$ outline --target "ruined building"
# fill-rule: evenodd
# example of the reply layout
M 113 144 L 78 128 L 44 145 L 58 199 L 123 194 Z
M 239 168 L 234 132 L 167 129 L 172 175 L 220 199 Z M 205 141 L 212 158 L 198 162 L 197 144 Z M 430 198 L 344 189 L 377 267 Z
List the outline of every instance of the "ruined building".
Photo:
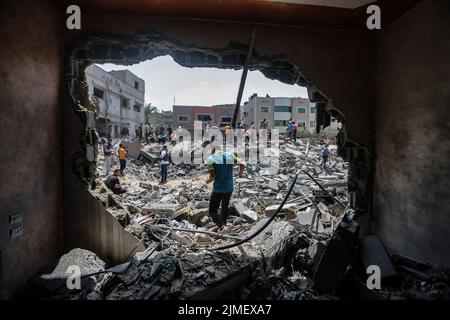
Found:
M 125 257 L 132 242 L 118 222 L 105 216 L 100 218 L 103 208 L 87 191 L 96 173 L 97 135 L 95 128 L 95 106 L 90 100 L 84 70 L 93 63 L 133 64 L 162 55 L 171 55 L 181 66 L 242 69 L 252 31 L 256 27 L 254 50 L 249 64 L 250 70 L 259 70 L 268 78 L 308 87 L 310 101 L 316 104 L 317 128 L 328 125 L 332 116 L 343 124 L 338 136 L 338 152 L 349 164 L 348 190 L 357 221 L 361 227 L 360 236 L 375 233 L 391 251 L 422 261 L 450 265 L 450 126 L 450 1 L 444 0 L 374 1 L 381 9 L 381 30 L 369 30 L 366 26 L 368 1 L 309 1 L 233 0 L 113 1 L 8 0 L 0 2 L 0 100 L 1 104 L 0 131 L 3 153 L 1 164 L 0 205 L 0 287 L 12 296 L 21 292 L 29 278 L 41 267 L 73 248 L 84 248 L 118 261 Z M 77 4 L 81 10 L 81 30 L 66 28 L 67 6 Z
M 90 65 L 86 70 L 86 78 L 89 96 L 96 106 L 97 124 L 97 130 L 100 136 L 118 138 L 136 138 L 136 131 L 144 122 L 144 107 L 145 85 L 144 80 L 138 77 L 128 70 L 120 70 L 107 72 L 96 65 Z

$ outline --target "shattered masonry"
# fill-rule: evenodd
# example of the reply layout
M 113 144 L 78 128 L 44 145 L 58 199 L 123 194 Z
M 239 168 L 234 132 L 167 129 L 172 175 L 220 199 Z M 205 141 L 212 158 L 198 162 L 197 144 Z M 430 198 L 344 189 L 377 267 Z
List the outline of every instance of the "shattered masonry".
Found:
M 208 202 L 211 189 L 204 181 L 206 177 L 206 165 L 170 165 L 168 184 L 158 185 L 160 171 L 157 159 L 161 146 L 154 143 L 144 145 L 140 152 L 133 152 L 137 159 L 128 161 L 126 176 L 120 179 L 129 187 L 127 194 L 113 195 L 102 182 L 104 175 L 103 158 L 100 154 L 97 169 L 97 186 L 91 192 L 124 227 L 142 242 L 146 249 L 140 252 L 131 252 L 126 263 L 118 266 L 121 272 L 105 272 L 93 277 L 84 278 L 82 289 L 74 293 L 61 287 L 64 267 L 75 260 L 82 265 L 84 272 L 105 271 L 105 264 L 95 254 L 85 250 L 75 249 L 63 256 L 52 272 L 34 277 L 30 282 L 36 297 L 121 300 L 126 299 L 215 299 L 219 298 L 308 300 L 344 298 L 358 286 L 364 285 L 358 274 L 362 264 L 358 257 L 360 245 L 364 263 L 373 256 L 373 239 L 365 239 L 359 244 L 359 226 L 354 220 L 354 210 L 349 209 L 347 201 L 347 163 L 334 156 L 327 172 L 318 167 L 321 149 L 312 141 L 292 142 L 283 137 L 280 142 L 280 171 L 271 175 L 268 168 L 260 164 L 248 166 L 246 177 L 235 180 L 235 191 L 231 201 L 230 232 L 224 235 L 217 234 L 215 225 L 208 216 Z M 377 293 L 365 290 L 366 297 L 380 299 L 436 299 L 450 296 L 448 270 L 420 264 L 394 255 L 392 260 L 396 267 L 386 278 L 398 280 Z M 276 219 L 259 235 L 243 245 L 222 251 L 214 251 L 218 246 L 243 238 L 259 229 L 277 209 L 295 172 L 300 169 L 310 172 L 319 185 L 306 174 L 300 175 L 289 199 Z M 337 153 L 336 146 L 331 146 L 332 152 Z M 404 285 L 400 291 L 398 281 Z

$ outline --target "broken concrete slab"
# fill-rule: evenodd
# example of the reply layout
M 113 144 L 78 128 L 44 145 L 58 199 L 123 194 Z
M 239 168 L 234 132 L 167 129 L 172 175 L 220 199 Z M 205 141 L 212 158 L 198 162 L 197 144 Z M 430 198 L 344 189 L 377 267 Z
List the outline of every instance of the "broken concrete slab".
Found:
M 252 210 L 249 209 L 241 213 L 241 217 L 250 222 L 256 222 L 258 220 L 258 216 L 256 212 Z
M 194 224 L 200 227 L 200 226 L 204 226 L 207 222 L 203 224 L 201 221 L 202 218 L 209 215 L 209 209 L 207 208 L 203 208 L 201 209 L 195 209 L 190 212 L 188 216 L 188 218 L 189 222 Z
M 314 214 L 314 210 L 310 210 L 310 208 L 309 208 L 305 211 L 301 211 L 297 213 L 298 221 L 300 224 L 301 225 L 307 226 L 311 226 L 311 225 L 313 221 Z
M 179 204 L 167 203 L 154 203 L 146 207 L 142 208 L 142 213 L 145 214 L 156 214 L 161 215 L 167 217 L 172 217 L 175 213 L 176 212 L 183 207 L 183 206 Z
M 79 271 L 81 275 L 85 275 L 105 270 L 105 262 L 92 252 L 81 248 L 76 248 L 61 256 L 53 266 L 44 270 L 29 280 L 29 284 L 31 291 L 35 294 L 40 296 L 55 295 L 69 295 L 73 290 L 68 289 L 66 284 L 68 277 L 74 272 L 72 271 L 68 273 L 68 270 L 75 270 L 72 268 L 77 268 L 76 271 Z M 81 291 L 80 295 L 84 296 L 93 290 L 96 281 L 90 277 L 86 277 L 81 279 Z
M 279 183 L 279 182 L 274 180 L 270 180 L 268 185 L 270 189 L 271 189 L 276 192 L 278 192 L 280 188 Z
M 284 204 L 283 208 L 282 208 L 281 212 L 285 212 L 288 210 L 292 210 L 299 207 L 301 205 L 298 203 L 291 203 L 289 204 Z M 279 206 L 279 204 L 275 204 L 277 205 L 272 205 L 265 208 L 265 214 L 267 215 L 271 215 L 275 213 Z

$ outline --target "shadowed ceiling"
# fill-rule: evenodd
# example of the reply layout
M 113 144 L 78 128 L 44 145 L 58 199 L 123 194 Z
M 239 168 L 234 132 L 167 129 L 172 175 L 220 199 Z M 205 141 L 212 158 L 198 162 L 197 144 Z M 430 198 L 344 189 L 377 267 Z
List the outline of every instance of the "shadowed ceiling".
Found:
M 94 0 L 50 0 L 54 5 L 64 11 L 71 3 L 80 6 L 82 12 L 99 12 L 121 14 L 142 15 L 156 17 L 160 17 L 213 20 L 246 23 L 328 27 L 360 29 L 366 29 L 366 21 L 368 16 L 366 10 L 368 4 L 373 3 L 381 6 L 382 18 L 382 24 L 386 25 L 407 11 L 421 0 L 380 0 L 376 1 L 362 0 Z

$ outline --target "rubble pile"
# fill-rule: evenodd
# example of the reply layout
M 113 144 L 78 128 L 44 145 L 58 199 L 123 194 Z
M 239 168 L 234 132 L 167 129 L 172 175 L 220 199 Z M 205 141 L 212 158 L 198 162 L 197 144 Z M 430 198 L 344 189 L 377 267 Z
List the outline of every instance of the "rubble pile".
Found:
M 44 297 L 59 298 L 120 300 L 127 299 L 260 299 L 305 300 L 358 298 L 362 295 L 370 299 L 448 299 L 450 295 L 450 271 L 433 267 L 395 256 L 391 260 L 376 237 L 359 241 L 359 225 L 354 221 L 354 211 L 347 206 L 347 165 L 340 158 L 332 156 L 328 170 L 322 170 L 318 165 L 321 159 L 319 145 L 301 141 L 294 142 L 280 136 L 279 153 L 279 170 L 274 172 L 265 164 L 249 164 L 244 178 L 237 178 L 231 201 L 226 233 L 217 233 L 217 228 L 209 216 L 208 209 L 212 185 L 206 185 L 207 172 L 206 165 L 170 165 L 167 184 L 160 184 L 159 153 L 162 145 L 145 144 L 136 159 L 129 159 L 121 184 L 127 185 L 127 192 L 116 196 L 103 183 L 105 178 L 102 155 L 99 159 L 97 187 L 90 191 L 126 229 L 145 245 L 144 252 L 131 252 L 125 262 L 111 269 L 104 269 L 105 265 L 95 254 L 78 248 L 82 266 L 91 261 L 97 261 L 95 269 L 105 272 L 88 278 L 82 290 L 56 293 L 53 278 L 58 278 L 57 285 L 61 284 L 61 275 L 54 276 L 60 268 L 45 270 L 30 281 L 31 286 Z M 358 263 L 358 255 L 367 264 L 382 257 L 391 270 L 389 282 L 383 278 L 383 289 L 375 292 L 364 287 L 365 267 Z M 272 217 L 280 206 L 296 173 L 299 175 L 291 194 L 276 217 Z M 216 248 L 237 242 L 244 242 L 238 246 L 222 250 Z M 336 146 L 330 146 L 331 154 L 335 156 Z M 77 251 L 71 251 L 67 256 L 73 256 Z M 62 257 L 61 262 L 72 260 Z
M 301 224 L 311 226 L 316 232 L 331 235 L 335 226 L 344 212 L 345 207 L 335 202 L 332 197 L 338 198 L 345 206 L 347 197 L 347 166 L 340 158 L 335 158 L 331 161 L 329 170 L 325 171 L 318 166 L 320 162 L 320 148 L 300 141 L 295 143 L 282 138 L 280 142 L 280 165 L 278 173 L 270 175 L 268 167 L 248 164 L 245 178 L 235 179 L 235 189 L 230 203 L 231 219 L 230 224 L 248 231 L 251 224 L 275 212 L 296 172 L 301 169 L 311 173 L 327 192 L 325 192 L 305 174 L 300 174 L 291 196 L 279 216 L 287 219 L 298 219 Z M 141 153 L 147 156 L 134 160 L 128 160 L 125 177 L 120 177 L 122 183 L 128 186 L 128 192 L 122 195 L 112 195 L 98 179 L 99 188 L 93 191 L 94 195 L 107 204 L 107 199 L 115 199 L 108 206 L 112 212 L 121 221 L 127 220 L 126 227 L 135 235 L 142 233 L 141 225 L 147 223 L 149 219 L 161 217 L 177 221 L 188 227 L 193 224 L 198 228 L 212 228 L 213 224 L 208 214 L 208 203 L 212 186 L 206 184 L 207 172 L 205 164 L 195 165 L 170 165 L 168 173 L 168 184 L 159 185 L 160 173 L 159 162 L 150 162 L 150 158 L 157 159 L 161 148 L 159 144 L 150 144 L 143 147 Z M 100 157 L 98 175 L 104 180 L 104 168 Z
M 134 256 L 126 274 L 113 276 L 115 285 L 106 277 L 97 297 L 107 299 L 146 299 L 191 298 L 214 289 L 216 297 L 226 294 L 220 290 L 221 283 L 226 283 L 224 290 L 229 290 L 232 281 L 239 283 L 240 297 L 257 297 L 291 299 L 311 299 L 320 297 L 312 288 L 312 271 L 327 242 L 344 215 L 347 196 L 347 166 L 341 159 L 333 157 L 328 170 L 323 170 L 317 165 L 321 162 L 320 147 L 303 141 L 293 142 L 281 136 L 279 147 L 279 170 L 274 172 L 265 164 L 248 164 L 245 177 L 235 179 L 235 190 L 230 202 L 229 231 L 225 234 L 216 234 L 217 228 L 207 213 L 212 186 L 205 183 L 208 174 L 205 164 L 195 165 L 170 165 L 167 184 L 159 184 L 160 177 L 159 154 L 162 146 L 154 143 L 144 145 L 137 159 L 129 159 L 124 177 L 120 177 L 121 183 L 127 185 L 127 193 L 119 195 L 112 194 L 101 181 L 105 179 L 103 161 L 100 155 L 98 170 L 98 187 L 91 191 L 123 225 L 127 230 L 143 242 L 147 250 Z M 216 247 L 245 238 L 258 230 L 277 210 L 295 174 L 302 169 L 313 175 L 316 183 L 306 174 L 300 174 L 288 200 L 275 220 L 261 234 L 241 246 L 221 251 L 211 251 Z M 241 286 L 246 279 L 251 279 L 248 286 Z M 332 153 L 337 149 L 331 145 Z M 261 280 L 259 287 L 257 279 Z

